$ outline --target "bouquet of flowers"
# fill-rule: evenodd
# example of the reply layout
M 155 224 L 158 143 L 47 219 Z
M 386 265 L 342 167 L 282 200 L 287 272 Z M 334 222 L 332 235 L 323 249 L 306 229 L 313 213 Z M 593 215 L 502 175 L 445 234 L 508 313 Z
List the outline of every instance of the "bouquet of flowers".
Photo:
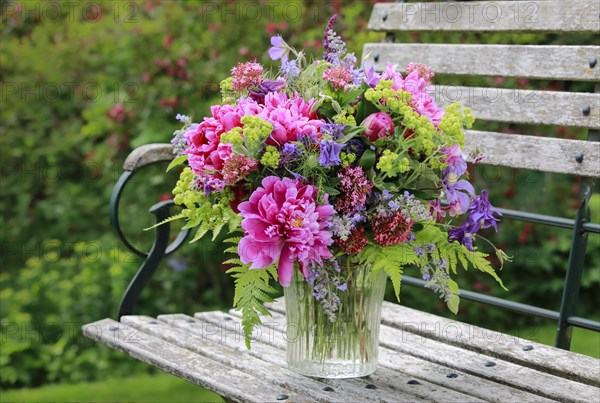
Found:
M 403 268 L 413 267 L 455 314 L 459 306 L 458 285 L 451 278 L 460 266 L 486 272 L 502 284 L 486 255 L 475 247 L 479 229 L 497 226 L 499 213 L 490 205 L 485 189 L 478 196 L 468 180 L 467 165 L 463 154 L 464 128 L 470 128 L 475 118 L 458 103 L 438 108 L 429 88 L 434 74 L 428 66 L 409 63 L 404 76 L 391 65 L 382 73 L 358 66 L 355 55 L 347 52 L 345 42 L 333 31 L 334 16 L 328 23 L 323 42 L 324 58 L 310 62 L 304 53 L 289 46 L 279 35 L 271 38 L 270 58 L 282 62 L 277 73 L 270 73 L 258 62 L 240 63 L 232 69 L 231 76 L 221 82 L 222 104 L 211 107 L 211 115 L 194 124 L 187 116 L 177 116 L 185 124 L 172 138 L 176 156 L 170 167 L 185 164 L 173 193 L 175 203 L 182 206 L 181 213 L 169 219 L 186 219 L 185 227 L 198 227 L 194 241 L 212 231 L 214 240 L 225 226 L 233 236 L 226 252 L 235 254 L 227 262 L 236 281 L 234 305 L 242 311 L 243 327 L 247 342 L 262 313 L 269 314 L 263 306 L 275 292 L 269 281 L 273 280 L 288 288 L 295 275 L 307 283 L 330 321 L 334 322 L 341 303 L 338 294 L 344 292 L 352 278 L 351 263 L 370 267 L 374 273 L 385 271 L 399 297 Z M 502 251 L 495 249 L 500 263 L 507 257 Z

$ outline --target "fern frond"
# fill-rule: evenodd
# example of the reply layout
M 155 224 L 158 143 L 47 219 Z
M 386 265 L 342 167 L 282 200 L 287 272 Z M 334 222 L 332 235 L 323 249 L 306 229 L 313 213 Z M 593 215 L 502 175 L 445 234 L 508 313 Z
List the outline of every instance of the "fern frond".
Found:
M 187 217 L 183 212 L 176 215 L 171 216 L 165 219 L 158 223 L 157 223 L 150 227 L 144 229 L 144 231 L 150 230 L 155 228 L 166 223 L 181 219 L 187 218 Z
M 246 346 L 249 350 L 252 332 L 256 326 L 262 324 L 259 314 L 270 316 L 270 312 L 264 307 L 265 303 L 275 301 L 269 294 L 273 294 L 277 292 L 269 283 L 272 276 L 271 267 L 267 269 L 250 269 L 250 264 L 242 264 L 239 258 L 232 258 L 225 262 L 236 265 L 227 271 L 235 278 L 235 288 L 233 306 L 242 312 L 242 325 Z
M 397 299 L 400 300 L 401 279 L 403 272 L 403 266 L 410 264 L 414 264 L 418 262 L 419 258 L 412 246 L 404 243 L 383 247 L 376 245 L 368 245 L 360 252 L 359 259 L 361 263 L 371 266 L 374 275 L 380 270 L 384 270 L 386 274 L 390 277 L 394 290 Z
M 488 274 L 494 278 L 500 285 L 504 290 L 509 291 L 507 289 L 487 258 L 489 255 L 485 253 L 476 251 L 472 252 L 467 249 L 463 246 L 461 251 L 463 255 L 473 266 L 479 270 Z

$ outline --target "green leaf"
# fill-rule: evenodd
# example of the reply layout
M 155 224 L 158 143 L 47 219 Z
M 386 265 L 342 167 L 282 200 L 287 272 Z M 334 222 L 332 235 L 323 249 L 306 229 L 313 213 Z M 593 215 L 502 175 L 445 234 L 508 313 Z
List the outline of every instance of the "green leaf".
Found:
M 376 155 L 374 150 L 368 149 L 367 149 L 359 161 L 359 164 L 365 171 L 368 170 L 374 166 L 376 159 Z
M 186 155 L 180 155 L 173 159 L 169 165 L 166 170 L 168 172 L 175 167 L 176 167 L 187 161 L 188 157 L 187 153 Z
M 453 313 L 457 315 L 459 306 L 460 299 L 458 295 L 453 295 L 446 301 L 448 309 Z

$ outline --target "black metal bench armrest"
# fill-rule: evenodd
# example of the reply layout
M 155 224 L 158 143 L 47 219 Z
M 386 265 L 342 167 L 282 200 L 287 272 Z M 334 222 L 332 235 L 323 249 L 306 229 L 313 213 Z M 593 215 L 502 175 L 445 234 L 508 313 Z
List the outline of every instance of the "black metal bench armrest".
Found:
M 170 223 L 166 223 L 155 228 L 155 239 L 149 252 L 141 251 L 132 244 L 124 234 L 120 226 L 119 215 L 119 207 L 121 196 L 125 187 L 130 180 L 141 168 L 157 163 L 170 161 L 173 159 L 172 144 L 147 144 L 134 149 L 127 157 L 123 166 L 125 170 L 117 182 L 111 195 L 109 211 L 110 223 L 118 237 L 127 249 L 144 259 L 144 261 L 128 286 L 122 299 L 117 316 L 118 320 L 125 315 L 132 315 L 135 304 L 145 286 L 151 278 L 163 258 L 179 249 L 187 239 L 190 233 L 190 229 L 181 230 L 175 240 L 169 245 L 170 229 Z M 156 216 L 157 224 L 169 217 L 169 208 L 173 205 L 173 201 L 163 201 L 152 206 L 149 211 Z

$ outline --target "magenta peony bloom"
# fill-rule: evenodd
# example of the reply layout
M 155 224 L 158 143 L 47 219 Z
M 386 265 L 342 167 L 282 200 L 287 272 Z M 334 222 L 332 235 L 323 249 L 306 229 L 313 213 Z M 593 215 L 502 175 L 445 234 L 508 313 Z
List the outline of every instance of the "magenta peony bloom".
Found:
M 360 125 L 367 128 L 364 134 L 370 141 L 374 142 L 378 139 L 383 137 L 387 137 L 392 135 L 394 131 L 394 123 L 391 117 L 386 113 L 382 112 L 378 112 L 370 115 L 365 118 Z
M 332 205 L 317 205 L 315 201 L 317 194 L 317 188 L 311 185 L 302 185 L 299 181 L 288 178 L 281 179 L 275 176 L 269 176 L 262 180 L 262 186 L 255 190 L 248 201 L 239 205 L 240 214 L 243 218 L 242 227 L 245 231 L 245 235 L 239 243 L 238 252 L 243 263 L 252 263 L 251 269 L 265 268 L 279 260 L 278 267 L 279 282 L 285 287 L 289 286 L 293 275 L 294 261 L 298 260 L 300 269 L 304 276 L 308 275 L 308 264 L 322 264 L 322 260 L 333 257 L 328 247 L 333 241 L 331 232 L 327 230 L 329 219 L 333 212 Z
M 314 98 L 307 102 L 297 95 L 293 98 L 289 98 L 287 94 L 283 93 L 272 92 L 265 95 L 264 105 L 264 109 L 257 115 L 261 118 L 270 122 L 274 128 L 272 134 L 266 142 L 267 144 L 282 147 L 285 143 L 296 141 L 303 135 L 316 140 L 320 137 L 320 127 L 325 122 L 317 118 L 316 111 L 311 112 L 311 109 L 315 102 Z

